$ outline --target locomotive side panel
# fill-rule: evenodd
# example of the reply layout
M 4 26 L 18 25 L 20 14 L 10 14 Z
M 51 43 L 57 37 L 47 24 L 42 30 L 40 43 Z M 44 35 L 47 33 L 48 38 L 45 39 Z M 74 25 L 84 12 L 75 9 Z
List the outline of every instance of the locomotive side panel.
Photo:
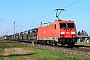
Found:
M 57 37 L 57 40 L 59 36 L 60 37 L 59 31 L 60 29 L 58 27 L 58 23 L 53 24 L 48 26 L 40 27 L 38 29 L 38 40 L 55 40 Z
M 54 27 L 53 32 L 54 38 L 58 39 L 59 37 L 60 39 L 60 31 L 59 22 L 57 21 L 54 22 Z
M 53 25 L 49 25 L 51 26 L 39 27 L 38 30 L 38 36 L 39 40 L 43 40 L 41 39 L 46 40 L 51 40 L 53 37 Z

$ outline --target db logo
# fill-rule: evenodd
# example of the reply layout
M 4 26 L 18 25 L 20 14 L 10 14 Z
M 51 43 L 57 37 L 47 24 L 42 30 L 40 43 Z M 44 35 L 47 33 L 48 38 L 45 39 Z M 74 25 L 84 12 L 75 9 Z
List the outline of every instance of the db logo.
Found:
M 69 34 L 69 32 L 66 32 L 66 34 Z

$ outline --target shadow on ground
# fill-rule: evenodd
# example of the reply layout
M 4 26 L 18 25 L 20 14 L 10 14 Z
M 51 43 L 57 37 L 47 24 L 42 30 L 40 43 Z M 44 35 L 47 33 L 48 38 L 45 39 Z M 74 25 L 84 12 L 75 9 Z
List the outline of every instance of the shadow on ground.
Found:
M 30 56 L 38 53 L 31 53 L 29 54 L 11 54 L 6 56 L 2 55 L 0 55 L 0 57 L 5 57 L 16 56 Z

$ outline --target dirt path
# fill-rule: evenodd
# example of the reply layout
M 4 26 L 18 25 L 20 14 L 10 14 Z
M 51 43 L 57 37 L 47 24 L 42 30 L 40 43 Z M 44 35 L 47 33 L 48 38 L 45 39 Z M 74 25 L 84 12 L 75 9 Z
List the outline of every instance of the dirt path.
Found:
M 2 54 L 3 56 L 3 60 L 10 60 L 9 57 L 10 54 L 17 54 L 18 56 L 22 56 L 23 57 L 27 60 L 33 60 L 30 55 L 26 54 L 29 52 L 33 52 L 32 51 L 23 49 L 21 48 L 5 48 L 4 50 L 6 51 Z

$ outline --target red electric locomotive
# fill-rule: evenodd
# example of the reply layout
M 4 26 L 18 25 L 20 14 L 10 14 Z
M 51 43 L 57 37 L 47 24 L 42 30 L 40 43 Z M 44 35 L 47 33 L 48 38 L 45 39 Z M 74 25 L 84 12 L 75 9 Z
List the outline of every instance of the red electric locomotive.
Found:
M 53 45 L 57 45 L 57 43 L 62 44 L 63 45 L 68 44 L 69 47 L 72 47 L 75 43 L 76 42 L 77 42 L 76 38 L 77 34 L 76 30 L 76 26 L 74 22 L 75 21 L 69 20 L 56 20 L 55 22 L 49 25 L 41 27 L 38 28 L 37 39 L 39 42 L 40 43 Z

